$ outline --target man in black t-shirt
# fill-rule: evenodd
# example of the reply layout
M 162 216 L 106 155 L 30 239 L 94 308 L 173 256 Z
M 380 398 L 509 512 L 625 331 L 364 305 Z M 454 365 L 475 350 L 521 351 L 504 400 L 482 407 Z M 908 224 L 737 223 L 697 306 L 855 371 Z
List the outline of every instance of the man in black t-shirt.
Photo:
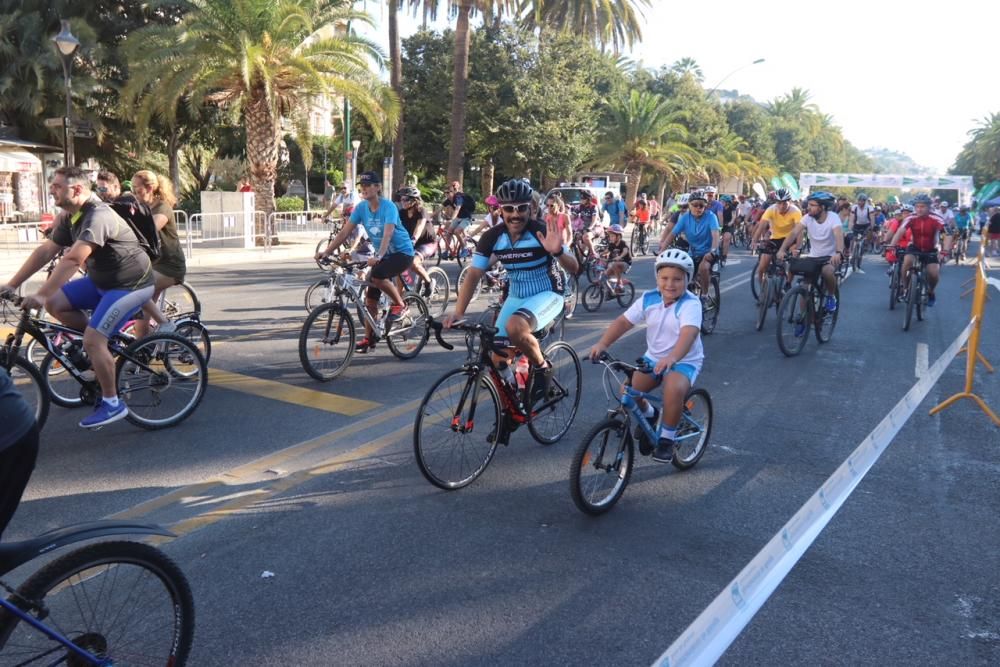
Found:
M 154 287 L 151 261 L 129 225 L 93 193 L 87 174 L 77 167 L 64 167 L 56 170 L 49 190 L 57 205 L 65 211 L 50 237 L 32 253 L 7 285 L 15 290 L 65 248 L 66 252 L 49 277 L 35 295 L 24 297 L 25 308 L 43 307 L 66 326 L 83 331 L 83 348 L 87 353 L 104 396 L 94 413 L 80 422 L 83 428 L 96 428 L 124 418 L 129 412 L 117 395 L 114 361 L 106 341 L 152 297 Z M 76 280 L 69 280 L 83 266 L 87 266 L 87 275 Z M 89 318 L 84 311 L 93 311 Z
M 475 208 L 475 199 L 460 190 L 461 184 L 457 181 L 453 181 L 446 190 L 447 201 L 446 206 L 450 205 L 452 212 L 445 233 L 445 246 L 452 254 L 456 255 L 464 251 L 464 233 L 471 223 Z

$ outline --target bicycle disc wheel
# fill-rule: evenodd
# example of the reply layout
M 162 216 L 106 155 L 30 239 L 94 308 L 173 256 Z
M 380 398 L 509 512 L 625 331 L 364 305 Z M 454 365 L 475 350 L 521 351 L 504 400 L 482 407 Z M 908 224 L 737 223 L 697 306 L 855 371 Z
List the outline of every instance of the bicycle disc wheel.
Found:
M 43 377 L 36 366 L 21 356 L 15 356 L 13 360 L 8 360 L 6 350 L 0 350 L 0 366 L 7 367 L 10 362 L 9 372 L 16 388 L 32 410 L 39 432 L 46 422 L 50 407 L 50 396 L 46 388 Z
M 619 287 L 623 292 L 620 294 L 616 294 L 616 300 L 621 307 L 626 308 L 631 305 L 635 297 L 635 288 L 633 283 L 629 282 L 623 284 L 619 281 Z
M 456 292 L 460 293 L 463 285 L 468 278 L 472 265 L 464 267 L 460 272 L 456 284 Z M 482 282 L 481 280 L 476 284 L 471 301 L 472 300 L 476 300 L 480 296 L 482 289 Z
M 312 311 L 317 307 L 332 300 L 332 289 L 329 289 L 330 285 L 330 278 L 324 278 L 315 282 L 307 288 L 304 299 L 304 303 L 307 313 Z
M 60 361 L 52 353 L 47 353 L 39 370 L 44 385 L 53 403 L 64 408 L 73 408 L 81 406 L 84 402 L 80 393 L 81 386 Z
M 906 306 L 904 314 L 904 323 L 903 330 L 908 331 L 911 325 L 916 302 L 919 298 L 918 291 L 918 278 L 916 273 L 911 273 L 909 280 L 909 286 L 906 297 Z
M 838 302 L 838 309 L 832 312 L 827 312 L 824 304 L 821 304 L 819 312 L 815 313 L 815 335 L 819 343 L 827 343 L 831 338 L 836 325 L 840 309 L 840 296 L 838 287 L 834 295 Z
M 304 323 L 299 335 L 299 357 L 304 370 L 312 377 L 320 381 L 329 381 L 343 373 L 349 365 L 355 349 L 355 325 L 349 312 L 340 303 L 332 302 L 318 307 L 311 312 Z
M 98 542 L 72 552 L 48 564 L 24 582 L 10 601 L 51 628 L 60 630 L 73 643 L 95 655 L 122 665 L 185 665 L 192 644 L 195 622 L 193 596 L 184 574 L 170 558 L 154 547 L 136 542 Z M 81 665 L 85 662 L 63 646 L 24 623 L 13 619 L 6 628 L 0 627 L 0 641 L 4 658 L 20 665 L 50 664 Z
M 415 358 L 424 347 L 429 339 L 428 312 L 428 307 L 425 301 L 417 295 L 406 293 L 403 297 L 404 305 L 404 312 L 402 317 L 391 324 L 388 329 L 386 336 L 386 342 L 392 354 L 398 358 L 403 360 Z
M 442 269 L 438 267 L 432 267 L 426 270 L 431 280 L 431 286 L 430 295 L 426 299 L 429 312 L 433 317 L 438 318 L 442 317 L 446 311 L 450 300 L 450 282 L 447 273 Z
M 185 282 L 167 287 L 160 295 L 158 302 L 159 308 L 168 319 L 173 320 L 185 315 L 198 314 L 202 311 L 200 301 L 194 289 Z
M 529 431 L 535 440 L 542 444 L 552 444 L 562 438 L 571 426 L 577 412 L 581 398 L 582 382 L 582 368 L 578 357 L 572 346 L 565 342 L 555 342 L 545 350 L 544 355 L 552 364 L 554 369 L 548 394 L 540 399 L 532 401 L 532 416 L 528 424 Z
M 202 355 L 207 365 L 211 357 L 211 342 L 209 333 L 207 329 L 199 320 L 193 319 L 182 319 L 176 323 L 176 333 L 191 342 L 199 351 Z
M 672 463 L 678 469 L 685 470 L 694 466 L 700 459 L 707 448 L 711 435 L 713 415 L 713 409 L 709 393 L 705 389 L 697 388 L 689 391 L 686 397 L 681 421 L 676 431 L 675 441 L 676 445 L 675 452 Z
M 502 427 L 501 403 L 497 389 L 486 375 L 470 369 L 461 368 L 449 372 L 439 379 L 426 394 L 418 410 L 414 427 L 414 447 L 415 459 L 422 474 L 433 485 L 444 490 L 454 490 L 467 486 L 485 471 L 496 450 L 499 431 Z
M 204 397 L 207 386 L 207 364 L 198 349 L 186 339 L 176 334 L 154 333 L 130 344 L 116 362 L 116 380 L 119 394 L 129 409 L 126 420 L 149 431 L 176 425 L 191 415 Z
M 602 283 L 592 283 L 583 291 L 582 301 L 584 308 L 589 312 L 593 312 L 597 310 L 603 302 L 604 298 L 604 289 Z
M 804 347 L 806 342 L 808 333 L 809 297 L 807 290 L 801 286 L 797 286 L 785 293 L 780 306 L 777 321 L 777 338 L 779 347 L 784 354 L 790 357 L 798 355 Z
M 771 280 L 769 278 L 763 282 L 759 299 L 757 305 L 757 313 L 755 327 L 757 331 L 761 331 L 765 322 L 767 313 L 770 308 L 772 299 L 771 292 Z
M 710 280 L 709 290 L 708 294 L 707 301 L 703 301 L 703 318 L 701 330 L 703 334 L 710 334 L 715 330 L 717 323 L 721 306 L 721 297 L 719 280 L 718 276 L 713 275 Z
M 635 456 L 634 445 L 626 422 L 619 418 L 609 418 L 593 427 L 577 448 L 572 460 L 570 472 L 570 492 L 575 505 L 584 513 L 595 516 L 609 511 L 624 493 L 631 475 Z

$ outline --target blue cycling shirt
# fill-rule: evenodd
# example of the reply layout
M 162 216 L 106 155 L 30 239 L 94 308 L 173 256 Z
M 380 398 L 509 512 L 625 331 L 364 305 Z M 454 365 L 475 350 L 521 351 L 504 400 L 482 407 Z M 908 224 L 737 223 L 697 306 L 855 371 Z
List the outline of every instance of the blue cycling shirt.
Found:
M 707 211 L 699 218 L 695 218 L 690 212 L 682 214 L 671 232 L 676 237 L 683 233 L 689 243 L 694 255 L 701 256 L 706 254 L 713 249 L 712 232 L 720 230 L 718 219 L 713 212 Z
M 373 245 L 376 252 L 380 249 L 385 226 L 390 224 L 395 226 L 390 244 L 386 254 L 399 253 L 414 256 L 412 240 L 401 222 L 397 208 L 393 202 L 383 197 L 379 197 L 379 206 L 377 211 L 371 212 L 368 201 L 364 200 L 354 208 L 350 218 L 350 222 L 363 227 Z
M 957 228 L 962 230 L 966 229 L 970 226 L 972 218 L 971 213 L 957 213 L 954 218 L 954 222 Z
M 602 203 L 602 210 L 608 213 L 610 217 L 610 224 L 618 224 L 620 214 L 626 214 L 625 205 L 621 199 L 616 199 L 610 204 L 606 203 Z

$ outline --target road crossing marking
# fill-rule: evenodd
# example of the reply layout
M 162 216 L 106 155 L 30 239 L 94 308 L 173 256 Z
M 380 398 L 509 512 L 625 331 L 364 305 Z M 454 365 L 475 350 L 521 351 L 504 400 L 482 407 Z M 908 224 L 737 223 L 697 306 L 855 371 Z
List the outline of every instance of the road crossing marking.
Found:
M 301 387 L 213 368 L 210 373 L 210 380 L 212 385 L 274 400 L 350 416 L 354 416 L 381 407 L 381 403 L 313 390 Z

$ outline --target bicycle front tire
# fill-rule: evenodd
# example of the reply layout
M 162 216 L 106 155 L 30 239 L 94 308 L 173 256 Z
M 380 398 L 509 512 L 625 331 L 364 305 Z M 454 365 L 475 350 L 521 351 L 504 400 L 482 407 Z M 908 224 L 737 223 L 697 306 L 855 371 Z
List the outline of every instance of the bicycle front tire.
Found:
M 24 582 L 9 601 L 36 618 L 41 606 L 45 613 L 40 620 L 48 626 L 63 630 L 74 644 L 100 657 L 113 660 L 115 664 L 186 665 L 194 637 L 195 615 L 193 598 L 189 583 L 180 568 L 159 549 L 139 542 L 117 541 L 91 544 L 51 562 Z M 0 630 L 0 648 L 17 664 L 78 664 L 79 660 L 61 645 L 13 617 Z
M 634 445 L 626 421 L 616 417 L 604 420 L 592 428 L 577 448 L 572 460 L 569 479 L 571 496 L 578 509 L 591 516 L 598 516 L 610 510 L 622 496 L 629 482 L 635 459 Z
M 804 348 L 808 335 L 808 326 L 811 305 L 811 298 L 806 287 L 799 285 L 786 292 L 780 306 L 777 321 L 777 340 L 782 353 L 789 357 L 798 355 Z M 796 331 L 801 325 L 801 332 Z
M 428 312 L 428 307 L 425 301 L 415 294 L 404 294 L 403 299 L 405 316 L 394 322 L 389 326 L 386 335 L 386 341 L 391 353 L 399 359 L 406 360 L 416 357 L 424 347 L 429 339 Z
M 355 350 L 355 324 L 348 310 L 339 303 L 331 302 L 320 306 L 313 310 L 307 318 L 300 332 L 298 349 L 300 362 L 307 374 L 319 381 L 328 381 L 337 377 L 347 369 Z
M 36 366 L 21 356 L 16 356 L 11 360 L 6 359 L 6 350 L 0 350 L 0 365 L 8 369 L 15 386 L 18 391 L 29 405 L 33 412 L 38 430 L 41 431 L 47 419 L 50 407 L 50 396 L 42 375 Z
M 116 362 L 116 384 L 118 392 L 128 407 L 127 421 L 148 430 L 156 430 L 176 425 L 190 416 L 203 399 L 207 386 L 207 365 L 200 351 L 188 340 L 177 334 L 154 333 L 130 344 Z M 170 399 L 169 405 L 165 399 L 169 391 Z
M 682 420 L 677 429 L 675 453 L 671 463 L 679 470 L 686 470 L 696 465 L 706 450 L 710 440 L 713 421 L 713 408 L 710 396 L 707 390 L 700 388 L 690 389 L 685 398 Z

